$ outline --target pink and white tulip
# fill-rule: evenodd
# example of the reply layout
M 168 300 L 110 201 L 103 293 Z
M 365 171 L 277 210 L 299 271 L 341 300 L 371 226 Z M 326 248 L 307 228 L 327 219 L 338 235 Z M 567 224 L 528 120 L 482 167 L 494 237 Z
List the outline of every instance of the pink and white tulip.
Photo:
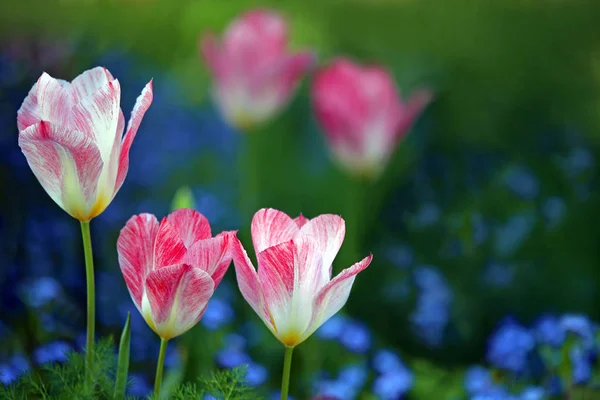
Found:
M 318 328 L 343 307 L 349 296 L 356 275 L 367 267 L 372 259 L 372 254 L 345 270 L 332 279 L 332 263 L 342 244 L 345 233 L 345 221 L 337 215 L 322 215 L 310 220 L 302 216 L 293 219 L 281 211 L 270 209 L 261 209 L 254 216 L 251 227 L 252 238 L 258 262 L 258 272 L 254 267 L 242 245 L 236 237 L 232 250 L 238 284 L 242 295 L 278 340 L 288 347 L 293 347 L 303 342 Z
M 328 143 L 335 158 L 339 164 L 353 174 L 375 178 L 381 173 L 401 140 L 408 132 L 416 119 L 432 99 L 432 93 L 427 90 L 418 90 L 406 102 L 401 98 L 391 75 L 383 68 L 372 66 L 362 67 L 340 57 L 316 73 L 312 87 L 312 97 L 316 117 L 325 133 Z
M 294 53 L 288 50 L 287 25 L 283 17 L 274 12 L 263 10 L 253 10 L 242 15 L 231 23 L 220 41 L 214 35 L 209 33 L 203 37 L 200 44 L 202 56 L 206 63 L 213 78 L 213 99 L 228 122 L 242 129 L 259 125 L 270 119 L 286 106 L 303 76 L 314 64 L 314 57 L 312 53 L 305 51 Z
M 189 209 L 180 209 L 170 214 L 159 223 L 156 217 L 150 214 L 141 214 L 130 218 L 121 232 L 117 242 L 119 264 L 132 299 L 149 326 L 165 341 L 184 333 L 194 326 L 203 316 L 209 300 L 225 274 L 231 262 L 230 248 L 235 238 L 235 231 L 223 232 L 212 238 L 210 223 L 200 212 Z
M 124 182 L 128 169 L 130 149 L 143 117 L 153 100 L 152 80 L 148 83 L 137 100 L 131 115 L 124 138 L 125 120 L 120 107 L 120 84 L 105 68 L 97 67 L 81 74 L 71 82 L 55 79 L 45 72 L 30 91 L 18 112 L 19 144 L 34 174 L 50 197 L 63 209 L 76 219 L 86 222 L 103 212 L 112 200 Z

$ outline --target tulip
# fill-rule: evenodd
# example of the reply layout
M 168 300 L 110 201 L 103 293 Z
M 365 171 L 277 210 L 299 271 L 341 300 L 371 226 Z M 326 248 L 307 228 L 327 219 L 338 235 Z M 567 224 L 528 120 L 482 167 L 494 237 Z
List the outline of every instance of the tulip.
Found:
M 231 23 L 220 41 L 211 33 L 206 34 L 201 40 L 200 46 L 201 54 L 213 78 L 213 99 L 227 121 L 240 129 L 246 129 L 262 124 L 276 115 L 290 100 L 301 78 L 314 65 L 314 57 L 310 52 L 304 51 L 293 53 L 287 49 L 288 42 L 286 21 L 277 13 L 264 10 L 253 10 L 242 15 Z
M 159 223 L 155 216 L 150 214 L 142 214 L 131 217 L 122 230 L 117 242 L 119 264 L 130 294 L 136 306 L 149 326 L 161 339 L 161 346 L 155 384 L 156 399 L 159 393 L 167 341 L 184 333 L 198 323 L 206 310 L 208 302 L 222 279 L 231 261 L 230 247 L 235 238 L 235 231 L 224 232 L 212 238 L 210 223 L 200 212 L 189 209 L 179 209 L 166 217 Z
M 152 80 L 148 83 L 137 100 L 130 119 L 124 139 L 125 120 L 120 107 L 120 84 L 105 68 L 98 67 L 84 72 L 71 82 L 55 79 L 44 72 L 30 91 L 17 114 L 18 142 L 34 174 L 46 192 L 62 209 L 81 222 L 86 269 L 87 301 L 86 384 L 87 389 L 91 388 L 95 323 L 95 295 L 92 248 L 89 221 L 105 210 L 123 183 L 127 173 L 129 160 L 129 151 L 143 117 L 153 99 Z
M 282 399 L 287 398 L 292 349 L 305 340 L 318 328 L 341 309 L 348 299 L 356 275 L 367 267 L 372 259 L 372 254 L 345 270 L 332 279 L 332 263 L 343 242 L 345 231 L 345 222 L 340 216 L 325 214 L 310 220 L 301 215 L 295 220 L 279 210 L 269 209 L 261 209 L 254 215 L 251 226 L 252 239 L 258 262 L 258 273 L 254 267 L 242 245 L 236 237 L 232 249 L 232 254 L 239 288 L 243 296 L 273 334 L 286 348 L 282 389 Z
M 50 197 L 69 214 L 80 221 L 87 222 L 105 210 L 123 184 L 128 169 L 129 151 L 143 117 L 153 99 L 152 80 L 148 83 L 137 100 L 124 138 L 125 119 L 120 108 L 120 84 L 105 68 L 96 67 L 81 74 L 70 83 L 55 79 L 45 72 L 30 91 L 18 112 L 19 144 L 34 174 Z
M 427 89 L 418 90 L 405 101 L 401 98 L 390 74 L 382 68 L 373 66 L 362 67 L 340 57 L 316 73 L 312 86 L 312 98 L 316 117 L 324 132 L 334 158 L 342 167 L 354 175 L 371 178 L 378 178 L 400 142 L 407 134 L 416 119 L 432 99 L 432 93 Z

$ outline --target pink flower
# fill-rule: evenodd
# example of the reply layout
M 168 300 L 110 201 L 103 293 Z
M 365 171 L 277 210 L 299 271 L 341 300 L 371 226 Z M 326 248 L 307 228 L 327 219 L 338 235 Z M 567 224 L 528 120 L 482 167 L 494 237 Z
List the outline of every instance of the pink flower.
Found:
M 240 128 L 247 128 L 264 123 L 280 111 L 290 100 L 301 78 L 314 65 L 314 55 L 305 51 L 293 54 L 287 48 L 287 28 L 285 20 L 279 15 L 273 12 L 262 10 L 255 10 L 244 14 L 230 24 L 220 42 L 213 34 L 206 34 L 201 41 L 201 53 L 213 77 L 213 98 L 228 122 Z
M 127 287 L 136 306 L 152 330 L 165 340 L 181 335 L 194 326 L 204 314 L 207 304 L 231 263 L 230 247 L 235 237 L 235 231 L 224 232 L 212 238 L 210 225 L 207 219 L 199 212 L 189 209 L 180 209 L 167 216 L 159 223 L 155 216 L 150 214 L 142 214 L 131 217 L 121 231 L 117 244 L 119 262 Z
M 328 66 L 317 72 L 312 87 L 312 95 L 316 117 L 326 134 L 332 153 L 339 163 L 353 174 L 375 178 L 381 173 L 402 138 L 406 135 L 416 119 L 431 100 L 432 94 L 427 90 L 418 90 L 406 102 L 401 99 L 392 78 L 388 72 L 378 67 L 361 67 L 346 59 L 337 59 Z
M 44 73 L 32 88 L 18 112 L 19 144 L 34 174 L 50 197 L 69 214 L 80 221 L 88 221 L 103 212 L 121 187 L 128 171 L 129 151 L 143 117 L 153 100 L 152 82 L 148 83 L 137 100 L 123 140 L 125 120 L 120 107 L 120 84 L 105 68 L 96 67 L 81 74 L 70 83 L 55 79 Z
M 304 341 L 320 326 L 341 309 L 347 300 L 356 275 L 367 267 L 373 259 L 370 255 L 331 279 L 332 263 L 343 242 L 345 231 L 345 222 L 340 216 L 324 214 L 310 220 L 301 215 L 294 220 L 279 210 L 269 209 L 261 209 L 254 216 L 251 227 L 253 242 L 258 261 L 258 273 L 254 268 L 239 240 L 235 239 L 232 249 L 238 284 L 242 295 L 279 341 L 289 347 L 294 347 Z

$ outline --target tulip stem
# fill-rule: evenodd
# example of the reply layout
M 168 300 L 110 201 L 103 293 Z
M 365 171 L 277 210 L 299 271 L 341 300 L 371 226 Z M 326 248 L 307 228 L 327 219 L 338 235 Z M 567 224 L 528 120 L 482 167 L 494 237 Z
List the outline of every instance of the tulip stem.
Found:
M 288 400 L 289 385 L 291 368 L 292 356 L 294 347 L 285 346 L 284 361 L 282 380 L 281 391 L 281 400 Z
M 86 366 L 85 379 L 87 389 L 91 387 L 93 379 L 94 348 L 95 332 L 95 292 L 94 273 L 93 256 L 90 229 L 90 223 L 81 221 L 81 225 L 86 271 L 87 306 L 87 328 L 85 364 Z
M 156 371 L 154 390 L 155 400 L 160 400 L 160 392 L 162 381 L 164 361 L 165 359 L 168 340 L 164 339 L 161 339 L 159 354 Z

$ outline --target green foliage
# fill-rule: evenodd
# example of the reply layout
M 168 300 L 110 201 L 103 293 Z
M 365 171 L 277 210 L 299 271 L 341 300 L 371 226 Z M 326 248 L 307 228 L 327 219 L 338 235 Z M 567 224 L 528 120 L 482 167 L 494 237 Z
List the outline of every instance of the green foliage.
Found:
M 196 205 L 194 196 L 191 190 L 188 186 L 184 186 L 177 190 L 173 198 L 171 207 L 172 211 L 180 209 L 185 208 L 195 209 Z
M 125 398 L 127 379 L 129 367 L 131 334 L 130 325 L 130 313 L 128 313 L 125 325 L 122 334 L 119 346 L 119 351 L 115 386 L 114 399 Z

